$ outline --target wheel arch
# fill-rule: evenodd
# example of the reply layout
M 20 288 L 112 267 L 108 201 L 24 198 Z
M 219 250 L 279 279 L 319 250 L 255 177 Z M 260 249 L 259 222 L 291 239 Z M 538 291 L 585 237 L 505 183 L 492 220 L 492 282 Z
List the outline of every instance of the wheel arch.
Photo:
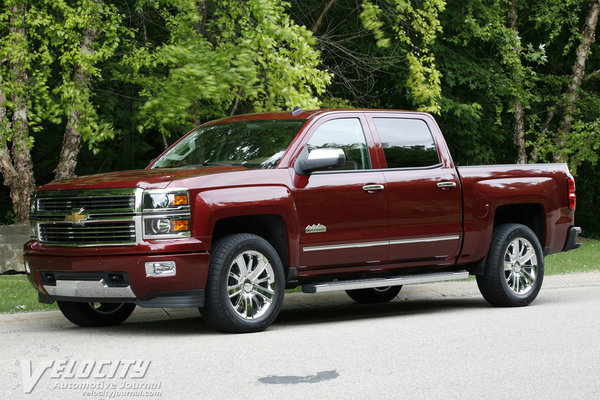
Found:
M 483 275 L 485 271 L 485 265 L 488 251 L 492 243 L 494 230 L 499 227 L 506 224 L 516 223 L 526 226 L 533 231 L 543 248 L 546 236 L 546 219 L 545 210 L 542 204 L 538 203 L 513 203 L 502 205 L 496 208 L 493 217 L 493 222 L 489 227 L 486 233 L 486 237 L 489 237 L 488 242 L 488 246 L 483 258 L 476 262 L 467 264 L 466 266 L 470 273 L 474 275 Z
M 275 214 L 259 214 L 255 215 L 246 215 L 223 218 L 217 221 L 214 226 L 212 234 L 212 242 L 213 244 L 220 239 L 231 234 L 244 233 L 254 234 L 264 239 L 271 244 L 278 254 L 284 268 L 284 272 L 287 278 L 289 269 L 289 250 L 288 237 L 285 222 L 282 216 Z
M 538 203 L 518 203 L 516 204 L 508 204 L 500 206 L 495 210 L 493 227 L 494 229 L 502 224 L 516 223 L 524 225 L 530 228 L 536 235 L 540 243 L 544 244 L 546 235 L 545 212 L 544 207 Z
M 287 277 L 290 268 L 296 266 L 299 259 L 297 245 L 299 240 L 296 210 L 289 188 L 281 185 L 262 185 L 211 189 L 199 192 L 195 197 L 194 204 L 192 230 L 194 236 L 202 241 L 205 250 L 210 251 L 214 246 L 214 241 L 227 235 L 241 233 L 251 233 L 263 238 L 269 242 L 275 249 L 280 258 Z

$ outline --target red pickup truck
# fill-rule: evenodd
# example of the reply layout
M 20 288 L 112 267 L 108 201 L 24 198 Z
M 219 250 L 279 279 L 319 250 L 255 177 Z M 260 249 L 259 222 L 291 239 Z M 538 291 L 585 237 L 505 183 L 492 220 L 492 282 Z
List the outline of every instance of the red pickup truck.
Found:
M 576 241 L 581 228 L 574 226 L 575 184 L 566 164 L 541 164 L 456 167 L 434 118 L 426 113 L 368 110 L 295 111 L 237 116 L 207 123 L 195 128 L 142 170 L 102 174 L 51 183 L 37 189 L 31 208 L 32 238 L 25 246 L 26 269 L 42 303 L 56 302 L 67 319 L 83 327 L 122 323 L 136 307 L 198 307 L 209 325 L 225 332 L 261 331 L 274 321 L 282 304 L 285 289 L 300 286 L 309 293 L 344 289 L 357 302 L 386 302 L 396 297 L 402 285 L 465 278 L 475 274 L 482 294 L 494 306 L 524 306 L 533 301 L 542 286 L 545 255 L 579 247 Z

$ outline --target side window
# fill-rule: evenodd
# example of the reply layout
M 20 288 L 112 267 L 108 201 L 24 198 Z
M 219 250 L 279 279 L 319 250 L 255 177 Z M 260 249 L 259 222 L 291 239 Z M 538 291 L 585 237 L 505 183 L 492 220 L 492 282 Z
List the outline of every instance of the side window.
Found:
M 337 119 L 328 121 L 319 126 L 310 139 L 307 145 L 309 151 L 318 148 L 336 148 L 341 149 L 345 152 L 346 162 L 345 166 L 337 168 L 339 170 L 351 170 L 370 169 L 371 165 L 368 148 L 359 118 L 346 118 L 344 119 Z
M 386 118 L 373 118 L 374 123 L 378 132 L 384 152 L 388 168 L 408 168 L 432 166 L 440 163 L 434 140 L 430 131 L 427 125 L 424 121 L 416 119 Z

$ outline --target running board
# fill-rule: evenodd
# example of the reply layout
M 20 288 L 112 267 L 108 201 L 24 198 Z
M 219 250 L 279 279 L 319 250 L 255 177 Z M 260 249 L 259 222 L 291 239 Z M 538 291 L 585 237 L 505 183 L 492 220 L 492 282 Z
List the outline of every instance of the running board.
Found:
M 305 293 L 318 293 L 342 290 L 348 290 L 395 286 L 446 281 L 467 279 L 470 274 L 466 271 L 459 272 L 449 272 L 415 275 L 411 275 L 355 280 L 336 281 L 302 285 L 302 291 Z

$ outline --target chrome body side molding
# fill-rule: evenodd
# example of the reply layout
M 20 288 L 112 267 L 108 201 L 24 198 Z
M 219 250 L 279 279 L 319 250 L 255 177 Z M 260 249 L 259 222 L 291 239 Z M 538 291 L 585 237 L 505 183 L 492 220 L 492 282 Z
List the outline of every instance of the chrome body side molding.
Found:
M 452 235 L 450 236 L 427 237 L 423 238 L 406 239 L 383 241 L 352 243 L 348 243 L 335 245 L 309 246 L 303 247 L 303 251 L 307 252 L 334 250 L 357 248 L 362 248 L 378 246 L 396 245 L 403 244 L 424 243 L 442 241 L 457 240 L 461 237 L 457 235 Z

